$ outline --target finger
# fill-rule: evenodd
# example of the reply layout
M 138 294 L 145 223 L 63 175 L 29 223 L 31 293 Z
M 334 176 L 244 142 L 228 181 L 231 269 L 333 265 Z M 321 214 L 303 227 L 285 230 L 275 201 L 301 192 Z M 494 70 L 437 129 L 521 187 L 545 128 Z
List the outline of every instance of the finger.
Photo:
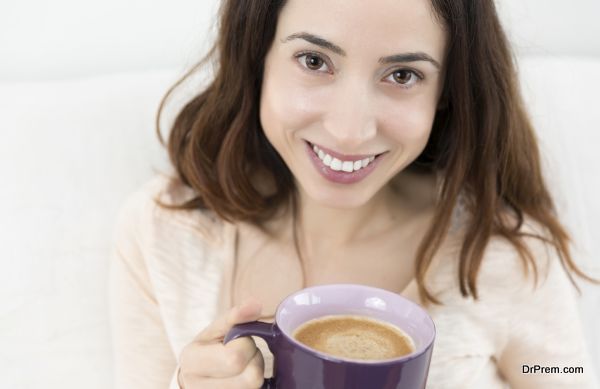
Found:
M 232 341 L 225 345 L 221 343 L 203 344 L 196 342 L 189 344 L 182 353 L 180 361 L 181 367 L 186 375 L 217 378 L 233 377 L 242 373 L 255 356 L 258 350 L 252 338 L 248 337 L 243 337 Z
M 254 321 L 260 317 L 262 309 L 262 305 L 256 300 L 250 300 L 240 305 L 234 307 L 218 318 L 197 335 L 194 339 L 194 341 L 205 343 L 211 343 L 217 341 L 221 341 L 227 333 L 234 325 Z
M 241 373 L 235 376 L 227 378 L 191 377 L 185 381 L 186 389 L 202 389 L 206 388 L 233 389 L 257 389 L 261 388 L 264 381 L 264 361 L 261 353 L 258 350 L 245 370 Z
M 245 383 L 250 388 L 261 388 L 264 381 L 264 359 L 262 353 L 257 348 L 257 351 L 245 370 L 241 375 L 243 383 Z

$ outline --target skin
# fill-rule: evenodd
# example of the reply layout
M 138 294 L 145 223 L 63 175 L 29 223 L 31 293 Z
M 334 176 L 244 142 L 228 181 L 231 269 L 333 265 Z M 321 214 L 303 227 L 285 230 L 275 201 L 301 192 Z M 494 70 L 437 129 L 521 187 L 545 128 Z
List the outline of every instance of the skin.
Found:
M 237 291 L 232 298 L 235 305 L 199 334 L 184 350 L 180 358 L 179 386 L 187 389 L 214 388 L 258 388 L 262 383 L 264 360 L 251 338 L 237 339 L 224 346 L 221 339 L 233 325 L 271 315 L 282 298 L 305 285 L 338 282 L 357 282 L 401 292 L 414 276 L 412 259 L 423 232 L 430 221 L 435 184 L 431 177 L 416 176 L 402 171 L 423 151 L 429 137 L 442 89 L 446 35 L 433 14 L 428 0 L 378 0 L 374 2 L 359 0 L 290 0 L 283 8 L 278 21 L 275 38 L 266 58 L 260 107 L 260 118 L 265 134 L 292 172 L 299 190 L 299 235 L 303 264 L 290 246 L 292 221 L 289 215 L 273 220 L 264 233 L 249 225 L 240 225 L 237 253 L 238 270 L 233 280 Z M 322 177 L 313 165 L 305 149 L 305 140 L 345 154 L 385 154 L 374 171 L 363 180 L 353 184 L 333 183 Z M 406 53 L 424 53 L 439 65 L 425 60 L 379 64 L 379 58 Z M 320 46 L 294 34 L 309 33 L 335 44 L 343 53 Z M 398 252 L 406 253 L 404 263 L 398 259 Z M 270 278 L 275 273 L 287 276 Z
M 446 42 L 445 32 L 436 21 L 426 0 L 385 1 L 371 2 L 336 0 L 326 1 L 290 1 L 283 9 L 278 22 L 275 39 L 266 58 L 260 110 L 260 119 L 265 133 L 294 175 L 300 194 L 301 231 L 308 249 L 317 254 L 316 242 L 327 241 L 328 245 L 343 246 L 390 224 L 386 214 L 397 208 L 398 199 L 390 190 L 390 181 L 420 154 L 428 140 L 443 84 L 443 72 L 429 61 L 378 64 L 379 58 L 397 54 L 424 52 L 439 64 L 443 64 Z M 332 183 L 321 176 L 307 157 L 304 139 L 344 154 L 371 154 L 387 152 L 375 171 L 363 180 L 351 185 Z M 289 39 L 292 34 L 308 32 L 335 44 L 345 53 L 339 54 L 299 38 Z M 413 70 L 424 78 L 409 75 L 409 81 L 403 84 L 396 81 L 393 74 L 397 70 Z M 315 54 L 322 58 L 322 67 L 316 70 L 308 68 L 307 61 L 317 61 Z M 307 51 L 311 52 L 310 56 L 297 57 Z

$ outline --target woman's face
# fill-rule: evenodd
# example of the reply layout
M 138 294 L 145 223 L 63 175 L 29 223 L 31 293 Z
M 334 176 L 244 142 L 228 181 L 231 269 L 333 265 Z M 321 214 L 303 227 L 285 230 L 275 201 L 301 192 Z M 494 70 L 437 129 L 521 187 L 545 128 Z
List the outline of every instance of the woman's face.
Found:
M 356 207 L 366 203 L 400 171 L 412 162 L 423 150 L 429 137 L 443 82 L 443 63 L 446 41 L 445 31 L 435 18 L 429 0 L 288 0 L 279 17 L 274 40 L 266 58 L 260 105 L 260 121 L 267 137 L 289 167 L 302 191 L 323 205 L 335 207 Z

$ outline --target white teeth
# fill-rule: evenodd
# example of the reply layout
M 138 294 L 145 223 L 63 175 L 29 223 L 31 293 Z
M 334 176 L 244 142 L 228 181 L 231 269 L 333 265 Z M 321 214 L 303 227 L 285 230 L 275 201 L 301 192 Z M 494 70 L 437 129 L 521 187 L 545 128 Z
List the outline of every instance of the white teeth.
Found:
M 341 170 L 342 166 L 342 161 L 336 158 L 333 158 L 331 162 L 330 168 L 335 171 L 337 171 Z
M 317 156 L 321 159 L 323 163 L 331 169 L 335 171 L 342 171 L 351 173 L 351 172 L 359 170 L 368 166 L 375 158 L 375 156 L 368 157 L 361 160 L 353 161 L 342 161 L 329 155 L 322 150 L 317 147 L 318 146 L 313 145 L 313 150 Z
M 352 172 L 353 170 L 353 162 L 349 161 L 343 161 L 342 166 L 342 170 L 346 172 Z

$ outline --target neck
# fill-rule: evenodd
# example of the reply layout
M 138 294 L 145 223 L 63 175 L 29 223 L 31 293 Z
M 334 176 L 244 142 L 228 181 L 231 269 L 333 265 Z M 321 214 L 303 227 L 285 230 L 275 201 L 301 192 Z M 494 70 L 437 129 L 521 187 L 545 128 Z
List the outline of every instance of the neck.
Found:
M 309 197 L 306 193 L 299 189 L 299 193 L 297 230 L 300 244 L 303 251 L 310 255 L 325 250 L 334 250 L 338 248 L 351 246 L 353 242 L 360 242 L 385 233 L 410 221 L 420 210 L 430 207 L 433 202 L 435 180 L 430 177 L 422 177 L 407 173 L 400 175 L 381 189 L 365 204 L 350 209 L 330 207 L 320 204 Z
M 390 188 L 384 187 L 365 204 L 350 209 L 325 206 L 316 202 L 300 190 L 298 206 L 298 235 L 304 249 L 309 253 L 318 251 L 325 246 L 329 248 L 346 247 L 353 242 L 360 240 L 383 229 L 392 224 L 394 219 L 393 204 L 393 194 Z

